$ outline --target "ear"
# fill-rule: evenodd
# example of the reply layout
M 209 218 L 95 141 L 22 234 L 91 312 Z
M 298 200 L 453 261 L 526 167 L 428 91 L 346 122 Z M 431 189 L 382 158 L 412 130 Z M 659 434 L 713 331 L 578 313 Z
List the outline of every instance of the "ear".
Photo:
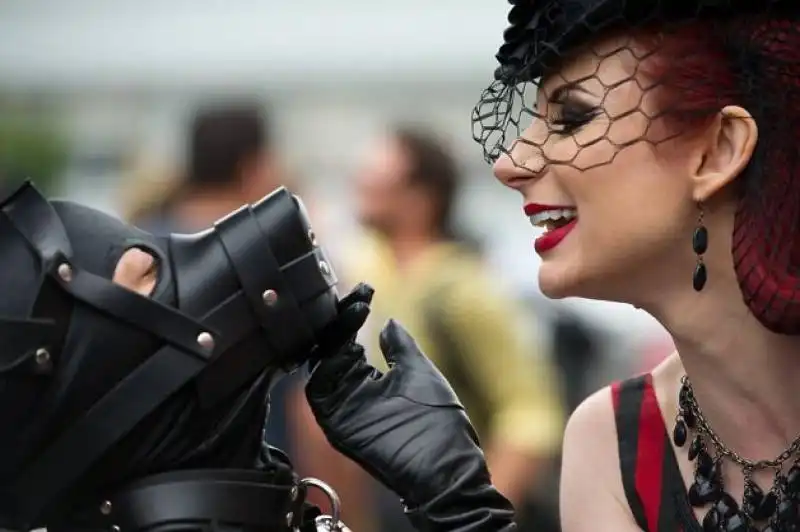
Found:
M 693 187 L 693 198 L 695 202 L 705 202 L 736 179 L 748 164 L 753 154 L 758 139 L 758 128 L 756 122 L 747 110 L 738 106 L 727 106 L 719 112 L 702 136 L 699 153 L 692 171 Z

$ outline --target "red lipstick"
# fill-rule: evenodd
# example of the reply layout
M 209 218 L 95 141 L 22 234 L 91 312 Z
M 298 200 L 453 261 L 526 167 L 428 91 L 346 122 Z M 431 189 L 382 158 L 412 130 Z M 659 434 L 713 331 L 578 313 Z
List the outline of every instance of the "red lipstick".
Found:
M 548 231 L 535 240 L 534 246 L 537 253 L 542 254 L 556 247 L 574 228 L 578 222 L 576 217 L 566 224 Z M 561 205 L 547 205 L 532 203 L 524 205 L 525 214 L 530 217 L 547 211 L 568 210 L 574 210 L 575 206 Z
M 556 205 L 546 205 L 531 203 L 524 206 L 524 211 L 527 216 L 532 216 L 539 213 L 552 210 L 563 210 L 574 209 L 575 207 L 571 205 L 566 205 L 562 206 Z
M 534 246 L 537 253 L 541 254 L 554 248 L 573 230 L 577 223 L 577 219 L 574 219 L 565 225 L 546 232 L 534 241 Z

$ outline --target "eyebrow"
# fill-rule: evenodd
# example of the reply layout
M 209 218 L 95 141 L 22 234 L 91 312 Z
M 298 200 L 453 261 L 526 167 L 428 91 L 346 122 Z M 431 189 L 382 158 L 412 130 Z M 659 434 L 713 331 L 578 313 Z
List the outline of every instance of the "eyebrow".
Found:
M 590 91 L 582 86 L 577 82 L 570 82 L 556 88 L 548 99 L 550 103 L 561 103 L 570 92 L 581 92 L 588 95 L 594 95 Z

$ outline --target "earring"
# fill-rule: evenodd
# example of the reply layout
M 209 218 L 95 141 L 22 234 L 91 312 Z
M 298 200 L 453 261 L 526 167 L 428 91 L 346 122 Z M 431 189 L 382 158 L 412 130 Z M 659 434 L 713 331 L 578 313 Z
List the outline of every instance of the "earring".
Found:
M 692 248 L 697 257 L 697 260 L 692 279 L 694 289 L 699 292 L 703 289 L 707 281 L 707 270 L 703 260 L 703 256 L 707 249 L 708 245 L 708 232 L 703 223 L 703 218 L 704 212 L 702 204 L 698 203 L 699 214 L 697 226 L 693 232 L 692 241 Z

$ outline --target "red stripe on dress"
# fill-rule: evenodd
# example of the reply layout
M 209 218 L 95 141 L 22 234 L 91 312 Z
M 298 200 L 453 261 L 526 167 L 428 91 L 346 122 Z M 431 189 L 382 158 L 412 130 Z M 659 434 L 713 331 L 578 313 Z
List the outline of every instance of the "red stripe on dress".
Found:
M 652 383 L 652 377 L 648 374 L 646 378 L 646 385 L 644 389 L 640 414 L 637 461 L 637 465 L 635 478 L 637 491 L 641 499 L 649 530 L 653 532 L 658 531 L 662 485 L 662 474 L 665 446 L 664 424 Z

